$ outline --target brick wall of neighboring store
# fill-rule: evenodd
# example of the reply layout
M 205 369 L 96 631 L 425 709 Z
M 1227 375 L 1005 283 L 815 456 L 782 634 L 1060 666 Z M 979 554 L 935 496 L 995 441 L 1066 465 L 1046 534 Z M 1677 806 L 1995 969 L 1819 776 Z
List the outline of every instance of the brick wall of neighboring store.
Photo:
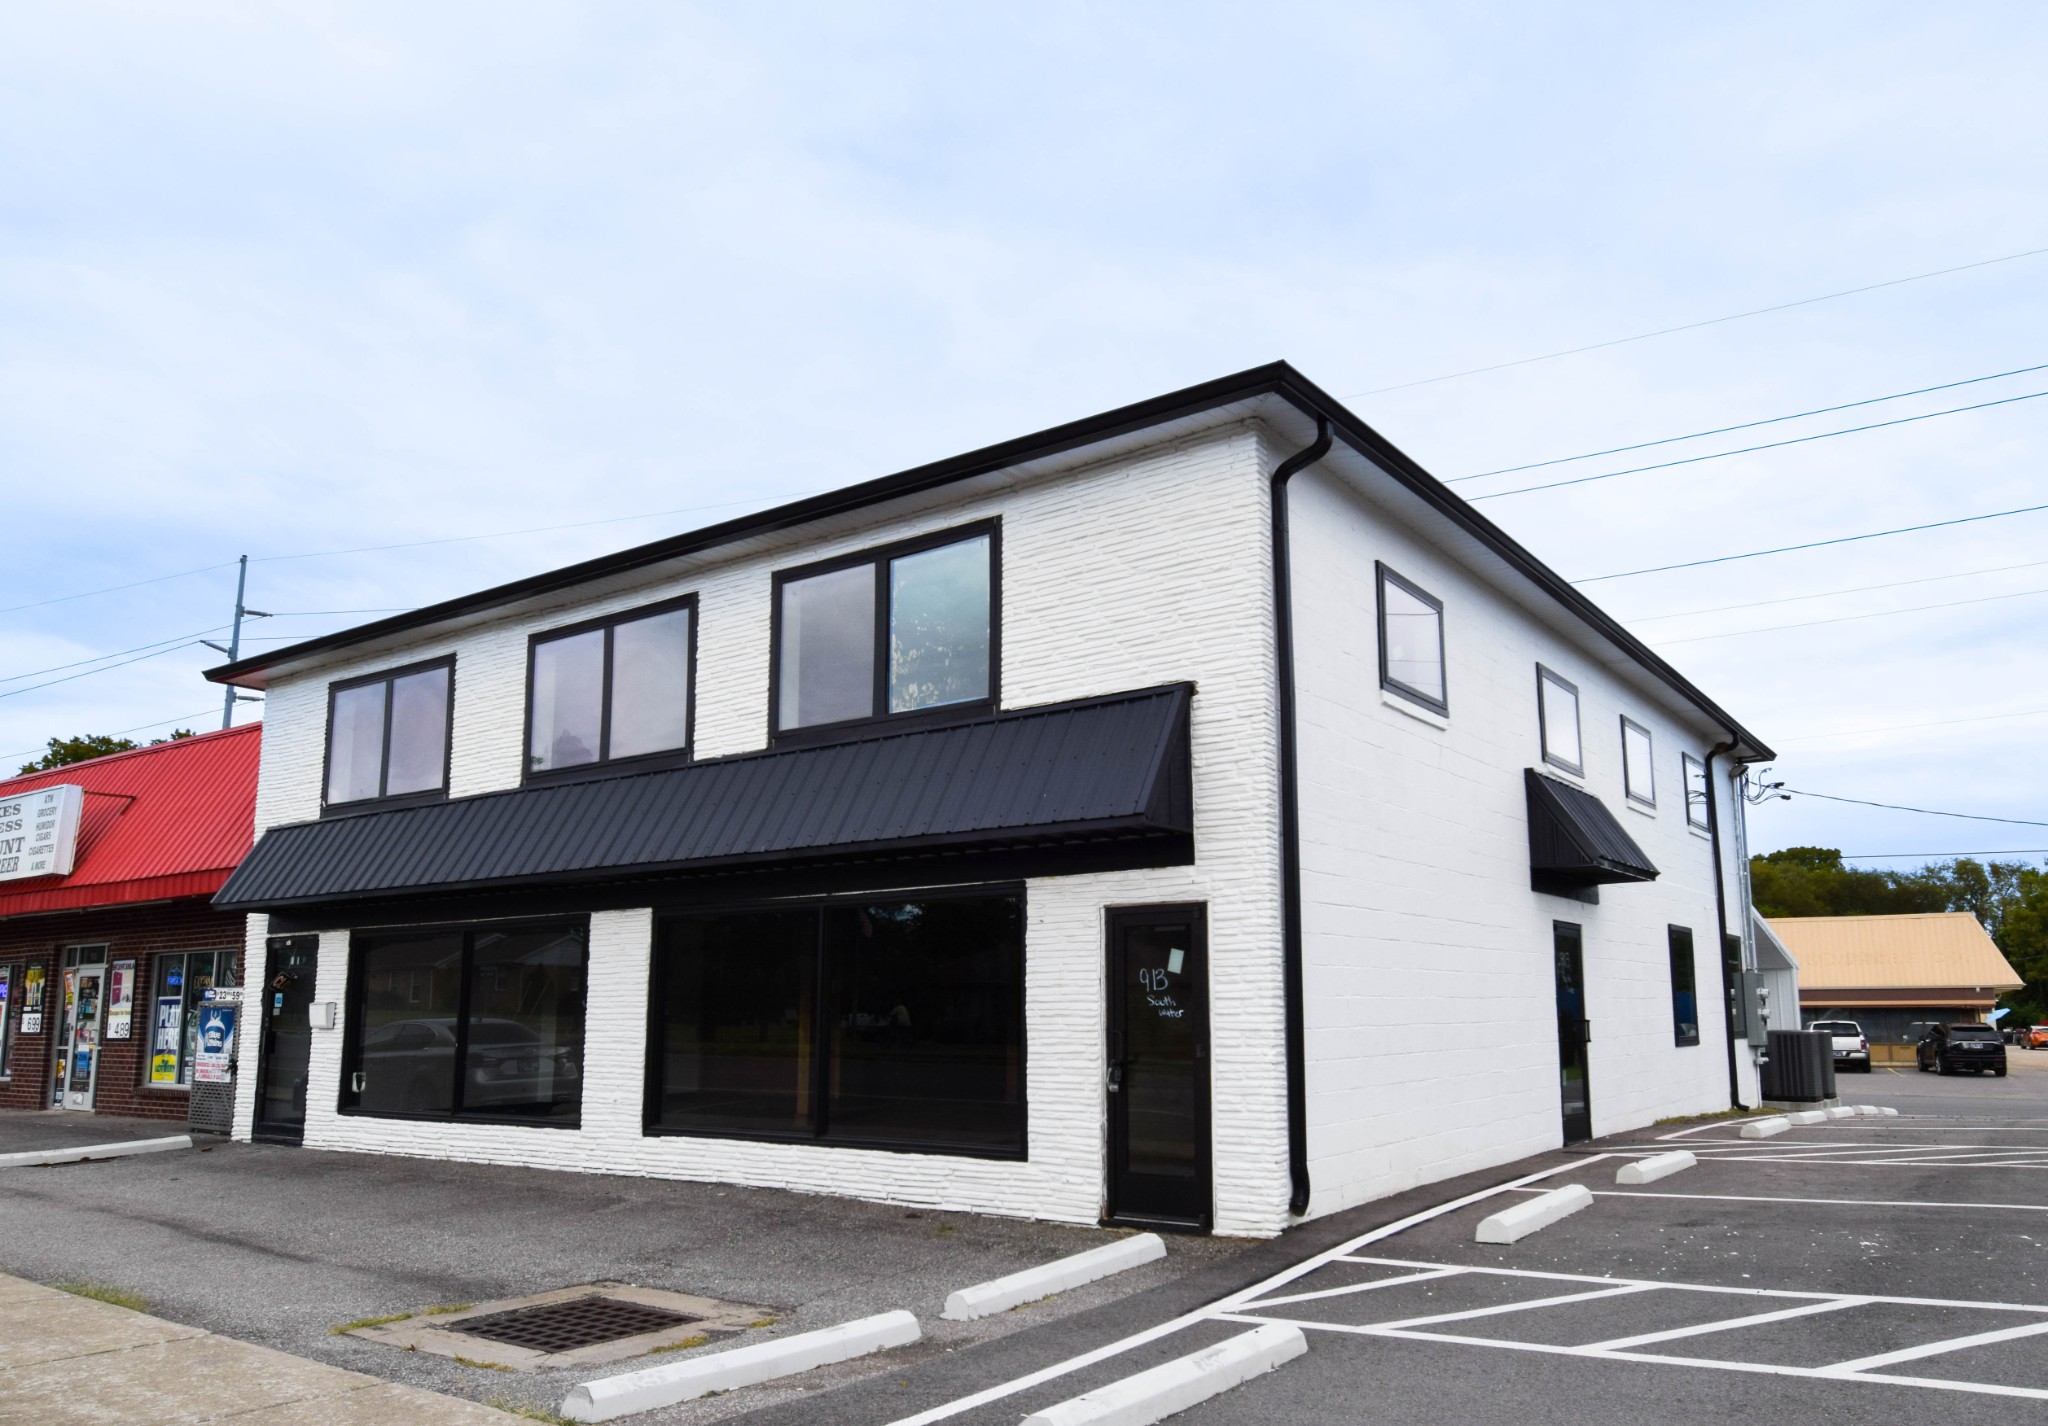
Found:
M 237 949 L 244 943 L 246 918 L 215 913 L 205 901 L 187 901 L 71 914 L 0 920 L 0 967 L 13 967 L 8 996 L 4 1062 L 0 1062 L 0 1109 L 37 1109 L 50 1107 L 53 1041 L 62 1021 L 63 949 L 75 945 L 107 945 L 106 964 L 134 960 L 135 978 L 129 1038 L 107 1039 L 103 1017 L 94 1112 L 184 1121 L 190 1091 L 148 1084 L 148 1053 L 158 954 L 172 951 Z M 22 1034 L 26 975 L 32 966 L 43 974 L 42 1023 L 39 1033 Z

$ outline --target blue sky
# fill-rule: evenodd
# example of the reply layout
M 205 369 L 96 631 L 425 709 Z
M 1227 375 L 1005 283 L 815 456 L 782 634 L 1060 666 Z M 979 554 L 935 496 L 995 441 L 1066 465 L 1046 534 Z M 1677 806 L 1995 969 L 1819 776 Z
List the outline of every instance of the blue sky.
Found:
M 2028 6 L 1038 5 L 75 5 L 16 10 L 0 53 L 0 521 L 15 551 L 0 607 L 253 557 L 249 603 L 284 615 L 251 631 L 277 642 L 426 601 L 996 440 L 1280 356 L 1341 395 L 2048 246 L 2048 110 L 2038 101 L 2048 13 Z M 2048 513 L 1589 587 L 1600 600 L 1782 751 L 1776 777 L 1843 796 L 2048 821 L 2037 749 L 2048 719 Z M 1354 400 L 1354 408 L 1439 476 L 1465 475 L 2048 363 L 2048 253 L 1719 326 Z M 2046 502 L 2047 399 L 1482 505 L 1567 576 L 1585 576 Z M 22 674 L 214 629 L 232 604 L 232 571 L 0 613 L 0 673 Z M 190 647 L 46 688 L 0 679 L 0 747 L 10 765 L 51 735 L 219 719 L 204 650 Z M 1862 853 L 2048 848 L 2048 832 L 1795 800 L 1753 815 L 1758 848 L 1813 841 Z M 2048 389 L 2041 372 L 1556 472 L 1590 473 Z M 496 539 L 414 543 L 602 519 L 611 523 Z

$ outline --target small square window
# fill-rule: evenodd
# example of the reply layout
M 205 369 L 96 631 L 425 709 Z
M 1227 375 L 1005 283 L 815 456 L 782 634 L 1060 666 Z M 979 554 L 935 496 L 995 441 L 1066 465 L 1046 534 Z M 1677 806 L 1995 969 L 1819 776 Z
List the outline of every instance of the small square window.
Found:
M 1704 763 L 1688 754 L 1681 754 L 1686 798 L 1686 816 L 1688 825 L 1699 830 L 1712 830 Z
M 597 622 L 535 636 L 530 648 L 527 774 L 532 775 L 631 758 L 687 753 L 691 726 L 694 596 L 638 609 Z
M 1579 716 L 1579 694 L 1575 685 L 1539 664 L 1539 719 L 1542 756 L 1545 761 L 1574 774 L 1584 774 Z
M 331 805 L 445 791 L 447 776 L 448 738 L 452 698 L 452 659 L 428 665 L 396 670 L 334 686 L 331 691 L 324 801 Z
M 1624 715 L 1620 719 L 1623 755 L 1625 796 L 1631 801 L 1645 807 L 1656 806 L 1653 764 L 1653 743 L 1649 730 Z
M 1447 716 L 1446 660 L 1442 602 L 1381 564 L 1376 564 L 1377 580 L 1381 687 Z

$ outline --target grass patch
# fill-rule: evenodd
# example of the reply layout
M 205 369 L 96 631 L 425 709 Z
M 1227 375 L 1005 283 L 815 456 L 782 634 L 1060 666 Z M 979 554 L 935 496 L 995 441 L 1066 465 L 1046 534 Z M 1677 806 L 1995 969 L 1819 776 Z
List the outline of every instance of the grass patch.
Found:
M 329 1335 L 334 1336 L 344 1335 L 362 1329 L 408 1320 L 414 1314 L 407 1312 L 402 1312 L 392 1315 L 372 1316 L 358 1319 L 330 1328 Z
M 934 1236 L 949 1236 L 957 1233 L 957 1225 L 945 1223 L 936 1226 L 933 1230 Z
M 776 1325 L 777 1320 L 771 1316 L 762 1318 L 747 1324 L 750 1329 L 764 1328 Z
M 1711 1113 L 1679 1116 L 1656 1120 L 1652 1127 L 1662 1127 L 1673 1125 L 1701 1123 L 1749 1117 L 1772 1112 L 1754 1108 L 1737 1109 L 1731 1108 Z
M 500 1364 L 459 1356 L 453 1358 L 458 1363 L 472 1368 L 510 1373 L 512 1368 Z
M 140 1312 L 149 1312 L 151 1305 L 149 1299 L 139 1292 L 111 1285 L 82 1281 L 62 1281 L 51 1284 L 54 1288 L 81 1297 Z
M 475 1304 L 468 1302 L 453 1302 L 429 1307 L 424 1310 L 423 1315 L 446 1315 L 470 1310 Z
M 545 1408 L 518 1402 L 503 1396 L 497 1396 L 486 1403 L 489 1407 L 515 1417 L 545 1423 L 549 1426 L 574 1426 L 571 1420 Z
M 660 1346 L 650 1350 L 646 1355 L 657 1355 L 682 1351 L 705 1345 L 709 1340 L 708 1334 L 698 1334 L 674 1343 Z

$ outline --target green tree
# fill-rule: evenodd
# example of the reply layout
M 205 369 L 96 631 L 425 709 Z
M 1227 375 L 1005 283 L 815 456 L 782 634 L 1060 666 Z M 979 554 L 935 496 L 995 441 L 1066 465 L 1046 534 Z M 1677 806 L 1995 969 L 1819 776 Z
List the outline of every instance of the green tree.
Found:
M 138 746 L 133 740 L 109 735 L 81 735 L 67 739 L 54 737 L 48 740 L 46 753 L 40 758 L 21 767 L 20 773 L 24 775 L 49 770 L 103 756 L 133 749 Z

